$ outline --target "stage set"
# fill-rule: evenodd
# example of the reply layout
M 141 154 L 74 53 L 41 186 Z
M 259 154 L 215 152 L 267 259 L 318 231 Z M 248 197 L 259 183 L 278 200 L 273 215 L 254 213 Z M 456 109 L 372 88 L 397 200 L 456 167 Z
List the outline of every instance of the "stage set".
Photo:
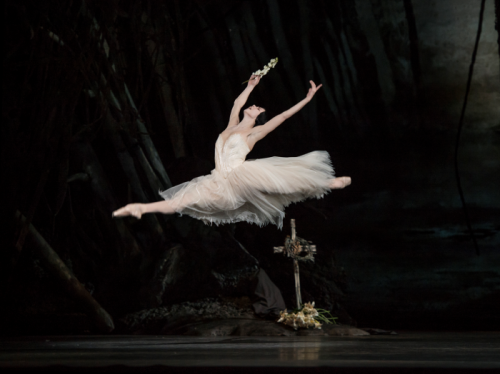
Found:
M 1 159 L 4 189 L 0 299 L 0 369 L 21 372 L 253 373 L 258 372 L 413 373 L 500 372 L 500 0 L 104 0 L 8 0 L 4 9 L 5 41 Z
M 109 372 L 140 373 L 198 373 L 205 370 L 214 373 L 307 373 L 466 373 L 498 372 L 500 368 L 498 333 L 402 332 L 398 335 L 386 335 L 355 337 L 298 336 L 290 337 L 239 337 L 131 336 L 68 336 L 19 338 L 2 341 L 1 366 L 16 372 L 87 372 L 98 373 Z

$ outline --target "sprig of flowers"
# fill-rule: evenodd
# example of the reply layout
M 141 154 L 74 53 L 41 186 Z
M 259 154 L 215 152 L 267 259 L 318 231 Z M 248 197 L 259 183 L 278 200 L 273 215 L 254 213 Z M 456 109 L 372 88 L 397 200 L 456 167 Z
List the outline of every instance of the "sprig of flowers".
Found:
M 329 311 L 323 309 L 319 309 L 314 308 L 315 302 L 304 304 L 301 309 L 296 309 L 289 313 L 285 310 L 280 312 L 280 317 L 278 321 L 294 328 L 296 330 L 299 328 L 307 328 L 312 327 L 316 329 L 321 329 L 322 323 L 335 324 L 337 318 L 332 316 Z
M 262 70 L 258 70 L 255 72 L 251 74 L 253 75 L 259 76 L 261 77 L 267 74 L 270 70 L 270 69 L 275 67 L 278 61 L 278 58 L 274 58 L 273 60 L 272 58 L 268 64 L 264 66 Z M 241 84 L 244 84 L 248 82 L 249 80 L 246 81 Z

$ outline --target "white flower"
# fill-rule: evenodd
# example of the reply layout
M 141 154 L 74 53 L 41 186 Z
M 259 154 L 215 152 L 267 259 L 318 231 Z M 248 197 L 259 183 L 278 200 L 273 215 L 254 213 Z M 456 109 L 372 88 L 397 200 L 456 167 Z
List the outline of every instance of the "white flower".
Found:
M 278 61 L 278 58 L 274 58 L 276 59 L 271 59 L 271 60 L 268 64 L 264 66 L 262 70 L 258 70 L 255 72 L 251 74 L 253 75 L 259 76 L 261 77 L 267 74 L 270 70 L 270 69 L 275 67 Z M 248 82 L 247 80 L 246 82 L 242 82 L 244 83 Z

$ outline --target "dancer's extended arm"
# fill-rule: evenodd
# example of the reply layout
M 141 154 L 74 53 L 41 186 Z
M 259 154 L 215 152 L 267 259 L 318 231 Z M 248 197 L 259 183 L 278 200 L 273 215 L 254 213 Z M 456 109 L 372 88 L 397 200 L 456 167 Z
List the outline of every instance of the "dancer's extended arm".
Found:
M 231 112 L 228 128 L 238 125 L 240 121 L 239 116 L 241 109 L 245 104 L 250 94 L 254 88 L 260 81 L 261 77 L 259 76 L 252 75 L 249 80 L 247 86 L 243 92 L 235 99 L 234 105 Z
M 287 119 L 289 118 L 299 111 L 311 100 L 322 85 L 316 86 L 314 82 L 310 80 L 311 86 L 305 99 L 304 99 L 291 108 L 284 112 L 276 116 L 269 121 L 265 124 L 261 126 L 255 126 L 251 134 L 254 141 L 258 141 L 262 139 L 267 135 L 274 130 Z

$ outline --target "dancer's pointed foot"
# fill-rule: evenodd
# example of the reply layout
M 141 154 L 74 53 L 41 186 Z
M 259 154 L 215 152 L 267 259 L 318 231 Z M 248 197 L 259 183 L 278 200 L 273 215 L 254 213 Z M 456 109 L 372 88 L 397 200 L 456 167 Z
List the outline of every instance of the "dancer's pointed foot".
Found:
M 341 189 L 351 184 L 351 178 L 349 177 L 344 176 L 342 177 L 338 177 L 334 179 L 331 180 L 330 187 L 332 189 Z
M 137 219 L 141 219 L 141 217 L 144 211 L 143 210 L 143 204 L 137 203 L 133 204 L 129 204 L 117 210 L 112 213 L 112 217 L 116 217 L 133 216 L 137 218 Z

